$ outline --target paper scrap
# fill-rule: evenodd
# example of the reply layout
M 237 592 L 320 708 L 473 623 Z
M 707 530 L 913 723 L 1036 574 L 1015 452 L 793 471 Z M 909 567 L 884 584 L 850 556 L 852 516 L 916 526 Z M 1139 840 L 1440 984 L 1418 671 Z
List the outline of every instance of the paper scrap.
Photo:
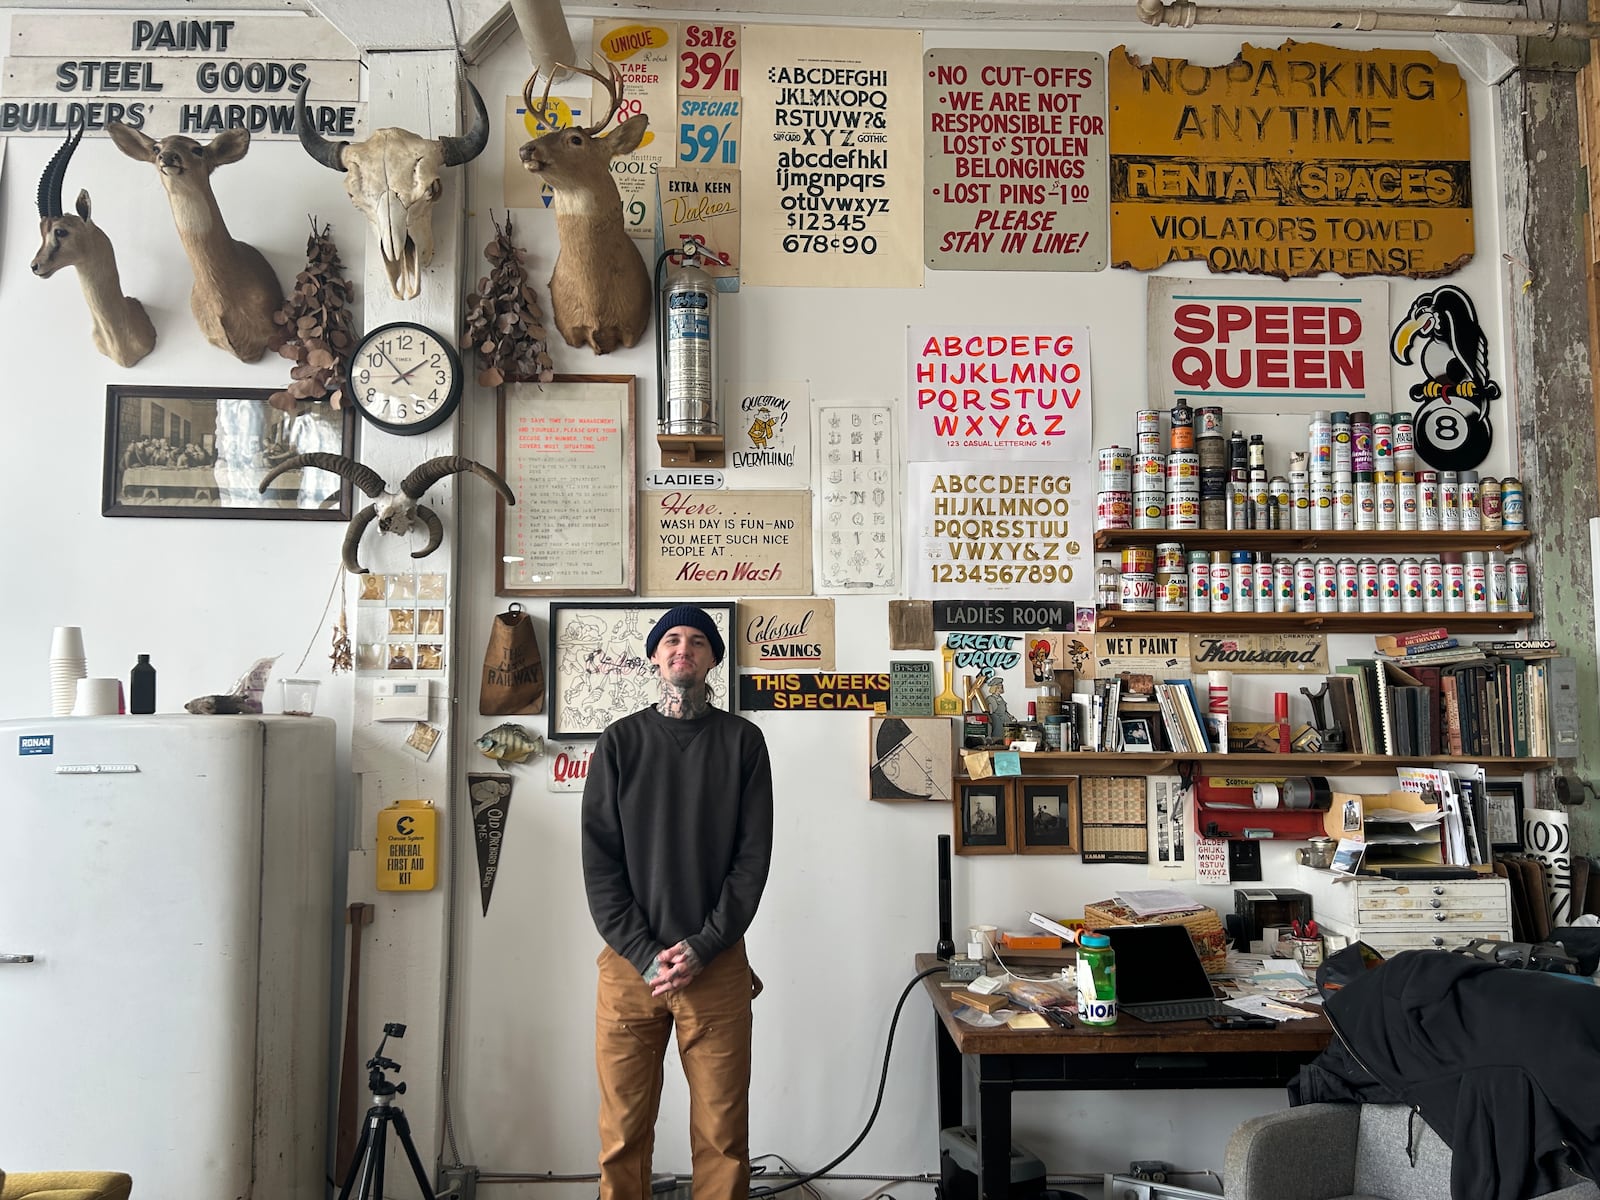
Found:
M 972 779 L 981 779 L 991 777 L 994 773 L 990 753 L 986 751 L 964 751 L 962 755 L 963 764 L 967 774 Z
M 1012 776 L 1020 776 L 1022 773 L 1020 753 L 1016 751 L 1009 750 L 993 752 L 994 775 L 1001 777 Z

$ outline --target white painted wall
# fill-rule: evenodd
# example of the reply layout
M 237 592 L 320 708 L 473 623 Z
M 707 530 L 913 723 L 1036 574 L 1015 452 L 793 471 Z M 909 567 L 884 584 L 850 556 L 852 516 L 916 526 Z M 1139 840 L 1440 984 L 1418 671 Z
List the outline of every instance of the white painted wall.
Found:
M 326 678 L 327 624 L 320 616 L 337 563 L 341 525 L 102 518 L 98 509 L 105 385 L 110 382 L 275 386 L 285 376 L 276 358 L 248 367 L 203 342 L 188 313 L 189 272 L 154 173 L 93 138 L 79 151 L 65 189 L 91 188 L 98 218 L 117 242 L 125 287 L 148 305 L 161 335 L 155 354 L 127 372 L 94 354 L 76 281 L 32 279 L 35 186 L 54 141 L 12 138 L 4 163 L 0 322 L 11 378 L 11 450 L 1 491 L 10 511 L 3 538 L 9 586 L 0 589 L 0 620 L 17 652 L 0 678 L 0 717 L 45 711 L 50 626 L 83 624 L 92 673 L 123 674 L 142 651 L 159 667 L 161 709 L 227 686 L 254 656 L 281 651 L 280 674 L 293 671 L 309 640 L 313 651 L 301 673 L 325 678 L 320 710 L 340 720 L 348 753 L 352 684 Z M 749 945 L 768 990 L 758 1003 L 752 1149 L 815 1167 L 850 1143 L 871 1107 L 891 1004 L 935 935 L 934 838 L 951 826 L 948 808 L 874 805 L 864 800 L 866 730 L 859 716 L 761 714 L 779 783 L 773 878 Z M 591 1172 L 594 1163 L 593 960 L 600 947 L 582 896 L 574 794 L 549 794 L 539 765 L 519 769 L 500 879 L 489 917 L 480 917 L 466 815 L 447 812 L 460 843 L 453 1147 L 442 1135 L 431 1051 L 444 1017 L 407 946 L 436 946 L 442 935 L 440 905 L 393 900 L 368 943 L 360 1049 L 367 1054 L 380 1020 L 407 1020 L 422 1036 L 394 1048 L 412 1088 L 405 1100 L 425 1159 L 459 1157 L 491 1172 Z M 929 273 L 918 291 L 748 289 L 721 305 L 722 374 L 735 378 L 808 379 L 818 401 L 880 400 L 901 395 L 905 326 L 947 320 L 1086 323 L 1092 330 L 1097 442 L 1125 441 L 1145 394 L 1145 280 L 1133 272 L 1087 275 Z M 1058 1171 L 1115 1169 L 1137 1155 L 1216 1169 L 1226 1136 L 1242 1117 L 1282 1106 L 1278 1092 L 1037 1094 L 1018 1099 L 1016 1136 Z M 302 263 L 308 211 L 333 222 L 352 278 L 361 278 L 365 237 L 334 173 L 313 163 L 292 143 L 262 143 L 216 178 L 217 192 L 234 232 L 263 248 L 287 286 Z M 1065 912 L 1141 881 L 1140 868 L 1083 865 L 1076 858 L 957 859 L 955 921 L 1015 925 L 1029 907 Z M 919 998 L 906 1005 L 880 1122 L 844 1170 L 913 1173 L 936 1169 L 930 1015 Z M 493 511 L 483 488 L 461 487 L 460 642 L 455 653 L 460 703 L 458 777 L 481 764 L 469 741 L 499 720 L 475 715 L 479 663 L 493 613 Z M 1125 40 L 1134 52 L 1226 61 L 1240 37 L 1084 27 L 992 30 L 971 22 L 926 32 L 925 46 L 970 44 L 1107 50 Z M 1478 299 L 1498 365 L 1505 362 L 1500 234 L 1493 216 L 1501 172 L 1487 89 L 1469 85 L 1480 240 L 1475 261 L 1454 278 Z M 882 670 L 889 657 L 885 599 L 839 599 L 838 667 Z M 637 374 L 641 465 L 653 464 L 654 356 L 648 345 L 600 360 L 556 344 L 558 371 Z M 498 134 L 469 175 L 466 273 L 474 284 L 500 196 Z M 473 73 L 498 127 L 502 96 L 521 91 L 524 50 L 513 38 Z M 658 1168 L 688 1170 L 684 1088 L 670 1072 L 658 1143 Z M 463 405 L 461 452 L 494 461 L 494 397 L 472 389 Z M 556 243 L 545 213 L 516 214 L 542 301 Z M 1236 680 L 1235 711 L 1265 711 L 1274 682 Z M 1287 848 L 1267 846 L 1268 875 L 1286 876 Z M 1397 309 L 1426 285 L 1400 281 L 1390 288 Z M 1231 909 L 1230 889 L 1193 889 L 1217 908 Z M 1335 639 L 1336 660 L 1365 648 L 1365 638 Z M 409 1194 L 405 1174 L 389 1171 L 395 1194 Z M 550 1189 L 505 1187 L 497 1195 L 548 1194 Z M 836 1184 L 839 1196 L 865 1193 L 870 1185 Z M 1509 470 L 1502 446 L 1486 470 Z
M 863 800 L 867 743 L 861 716 L 755 714 L 767 736 L 777 779 L 777 831 L 771 882 L 749 938 L 752 961 L 768 988 L 758 1001 L 752 1151 L 816 1167 L 850 1144 L 872 1107 L 892 1003 L 936 934 L 935 837 L 951 828 L 948 807 L 875 805 Z M 578 795 L 547 792 L 538 767 L 519 770 L 500 874 L 489 916 L 480 917 L 470 849 L 463 844 L 454 1134 L 461 1158 L 491 1172 L 581 1172 L 594 1170 L 596 1094 L 592 1065 L 593 961 L 600 948 L 584 904 L 577 838 Z M 807 379 L 816 402 L 877 401 L 902 395 L 904 331 L 908 324 L 972 320 L 1004 325 L 1049 319 L 1092 328 L 1096 444 L 1130 444 L 1133 411 L 1145 402 L 1145 280 L 1133 271 L 1061 274 L 929 272 L 917 291 L 747 288 L 719 306 L 721 374 L 730 379 Z M 1040 1154 L 1053 1171 L 1112 1171 L 1141 1156 L 1219 1170 L 1225 1138 L 1242 1118 L 1286 1103 L 1277 1091 L 1032 1094 L 1017 1099 L 1015 1138 Z M 1016 927 L 1030 907 L 1065 913 L 1144 879 L 1143 868 L 1085 865 L 1074 858 L 1004 857 L 955 861 L 955 922 Z M 908 1173 L 937 1170 L 930 1013 L 915 996 L 902 1015 L 884 1109 L 872 1134 L 841 1171 Z M 926 30 L 924 46 L 977 45 L 1107 51 L 1124 40 L 1139 55 L 1181 55 L 1218 64 L 1235 55 L 1238 36 L 1156 34 L 1141 27 L 1021 31 L 964 23 L 958 30 Z M 471 715 L 479 658 L 495 610 L 491 510 L 469 491 L 463 535 L 463 647 L 457 657 L 465 739 L 497 722 Z M 1477 299 L 1502 364 L 1499 238 L 1493 213 L 1498 169 L 1487 88 L 1470 86 L 1480 241 L 1474 263 L 1453 278 Z M 845 598 L 837 606 L 839 670 L 882 670 L 889 657 L 885 599 Z M 558 372 L 631 372 L 639 377 L 641 469 L 659 463 L 652 428 L 655 387 L 652 345 L 598 360 L 558 343 L 552 348 Z M 686 1092 L 670 1069 L 657 1142 L 656 1169 L 687 1172 Z M 491 152 L 474 165 L 468 262 L 492 236 L 487 210 L 501 202 L 500 158 Z M 515 214 L 541 300 L 555 251 L 554 232 L 543 212 Z M 519 91 L 526 68 L 520 43 L 512 41 L 475 73 L 486 99 Z M 469 406 L 463 451 L 483 458 L 493 454 L 494 414 L 488 395 Z M 1270 693 L 1286 681 L 1235 676 L 1235 712 L 1270 713 Z M 1268 876 L 1288 881 L 1290 847 L 1266 846 Z M 1231 912 L 1231 888 L 1189 888 L 1208 903 Z M 1397 311 L 1428 284 L 1400 281 L 1390 288 Z M 1334 660 L 1371 648 L 1367 638 L 1335 638 Z M 547 1186 L 497 1189 L 496 1195 L 548 1195 Z M 872 1185 L 838 1183 L 829 1194 L 863 1195 Z M 1485 473 L 1505 474 L 1502 445 Z M 581 53 L 588 39 L 587 22 L 573 22 Z M 593 1194 L 587 1184 L 563 1188 L 575 1197 Z

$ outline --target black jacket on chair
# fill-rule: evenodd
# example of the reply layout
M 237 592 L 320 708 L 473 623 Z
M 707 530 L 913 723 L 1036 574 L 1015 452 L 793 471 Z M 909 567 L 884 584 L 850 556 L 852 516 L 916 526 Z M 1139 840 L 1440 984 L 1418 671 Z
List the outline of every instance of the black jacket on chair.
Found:
M 1567 1167 L 1591 1179 L 1600 1178 L 1600 991 L 1585 980 L 1504 967 L 1444 951 L 1424 950 L 1401 953 L 1329 996 L 1324 1007 L 1340 1038 L 1290 1084 L 1292 1105 L 1321 1101 L 1396 1102 L 1413 1106 L 1452 1149 L 1451 1188 L 1453 1197 L 1492 1200 L 1525 1200 L 1570 1183 Z

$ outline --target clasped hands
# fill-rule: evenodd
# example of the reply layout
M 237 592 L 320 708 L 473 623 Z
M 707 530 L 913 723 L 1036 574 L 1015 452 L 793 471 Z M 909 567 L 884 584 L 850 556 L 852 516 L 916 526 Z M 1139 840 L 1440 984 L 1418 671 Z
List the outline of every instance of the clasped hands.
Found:
M 658 953 L 653 971 L 645 976 L 645 981 L 651 985 L 652 995 L 657 997 L 685 989 L 703 969 L 703 964 L 685 940 Z

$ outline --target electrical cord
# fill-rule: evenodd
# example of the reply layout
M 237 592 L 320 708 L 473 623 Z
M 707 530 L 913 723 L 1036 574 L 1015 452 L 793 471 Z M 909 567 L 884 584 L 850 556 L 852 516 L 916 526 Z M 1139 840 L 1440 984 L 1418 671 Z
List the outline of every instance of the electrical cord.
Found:
M 914 975 L 903 990 L 895 1006 L 888 1031 L 877 1093 L 872 1110 L 862 1130 L 846 1149 L 823 1167 L 777 1187 L 756 1189 L 752 1187 L 750 1193 L 751 1197 L 769 1197 L 808 1184 L 813 1180 L 824 1176 L 856 1150 L 871 1130 L 882 1105 L 897 1024 L 905 1002 L 918 983 L 929 976 L 946 972 L 948 967 L 941 965 L 923 970 Z

